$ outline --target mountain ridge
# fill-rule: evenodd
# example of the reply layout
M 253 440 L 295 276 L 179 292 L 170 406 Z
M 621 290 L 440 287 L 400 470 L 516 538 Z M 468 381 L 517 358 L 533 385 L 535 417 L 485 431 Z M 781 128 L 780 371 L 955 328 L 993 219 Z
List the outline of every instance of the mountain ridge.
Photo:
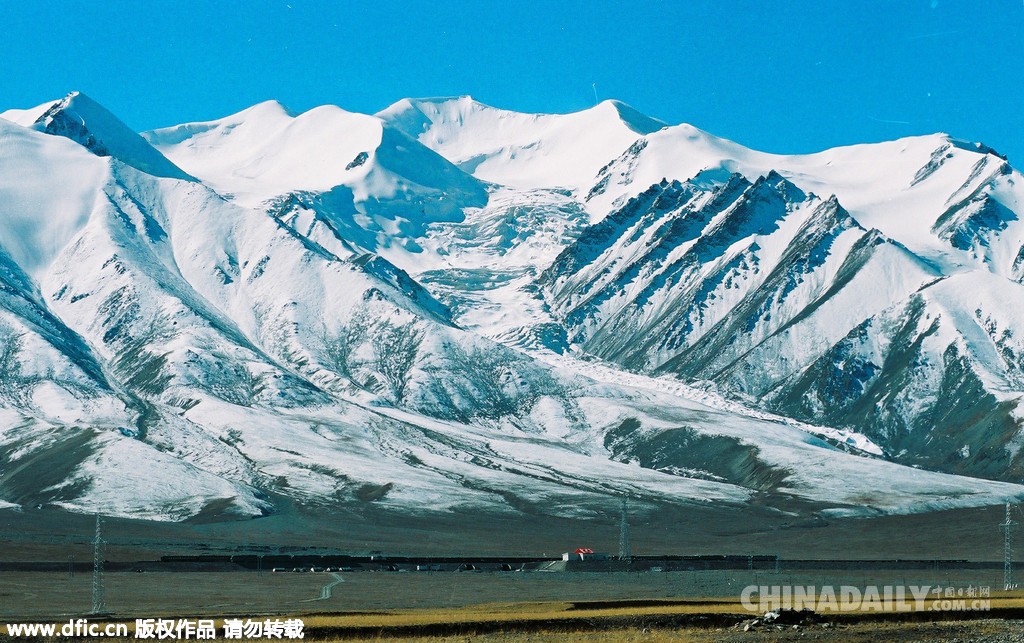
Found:
M 1023 497 L 1018 412 L 1024 351 L 1013 333 L 1024 296 L 997 294 L 1015 273 L 1024 243 L 1018 173 L 989 149 L 930 137 L 797 157 L 766 156 L 687 126 L 668 127 L 613 101 L 570 115 L 523 115 L 483 106 L 465 97 L 442 102 L 424 132 L 392 107 L 373 117 L 326 105 L 297 115 L 270 101 L 218 120 L 128 134 L 75 95 L 43 109 L 7 112 L 15 122 L 0 122 L 0 462 L 0 502 L 163 519 L 258 517 L 275 511 L 274 497 L 359 511 L 371 505 L 408 513 L 468 509 L 585 517 L 599 514 L 609 498 L 627 495 L 651 512 L 662 503 L 758 503 L 784 513 L 797 497 L 805 510 L 822 516 L 914 512 Z M 45 115 L 83 116 L 80 128 L 48 127 Z M 890 216 L 913 204 L 914 217 Z

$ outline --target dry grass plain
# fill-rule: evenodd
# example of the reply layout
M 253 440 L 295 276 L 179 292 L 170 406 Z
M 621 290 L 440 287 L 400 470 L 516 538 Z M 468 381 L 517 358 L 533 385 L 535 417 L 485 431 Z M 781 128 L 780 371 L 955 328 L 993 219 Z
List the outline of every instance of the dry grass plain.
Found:
M 717 571 L 707 572 L 580 574 L 552 573 L 345 573 L 345 581 L 333 587 L 329 600 L 317 600 L 325 583 L 335 580 L 330 574 L 182 573 L 107 573 L 107 598 L 116 620 L 125 620 L 133 630 L 135 617 L 210 617 L 271 615 L 304 619 L 307 640 L 499 642 L 544 641 L 796 641 L 1024 641 L 1024 592 L 992 594 L 992 613 L 889 614 L 865 613 L 820 614 L 821 621 L 800 627 L 760 627 L 744 632 L 741 624 L 754 616 L 743 608 L 736 592 L 713 597 L 684 594 L 755 580 L 760 583 L 819 582 L 784 574 L 743 576 Z M 89 575 L 0 573 L 0 623 L 16 621 L 62 622 L 89 612 Z M 859 579 L 847 578 L 834 581 L 856 583 Z
M 659 601 L 490 603 L 460 607 L 335 614 L 298 611 L 283 616 L 302 618 L 305 624 L 305 640 L 326 641 L 372 641 L 512 643 L 558 641 L 608 642 L 717 641 L 898 641 L 969 641 L 1010 643 L 1024 640 L 1024 592 L 996 594 L 992 599 L 992 612 L 985 614 L 890 614 L 867 613 L 819 614 L 815 620 L 798 626 L 757 626 L 747 631 L 742 627 L 752 617 L 734 597 Z M 107 639 L 112 643 L 122 643 L 122 639 Z M 0 640 L 6 632 L 0 627 Z M 217 619 L 218 630 L 224 621 Z M 128 621 L 130 632 L 135 625 Z
M 331 575 L 240 572 L 109 572 L 106 576 L 106 603 L 118 618 L 295 615 L 307 619 L 309 640 L 458 641 L 750 641 L 761 640 L 886 641 L 1023 641 L 1022 597 L 996 598 L 989 618 L 929 621 L 840 620 L 798 629 L 742 631 L 733 625 L 749 615 L 736 603 L 740 592 L 748 584 L 998 586 L 1002 570 L 981 568 L 971 570 L 824 570 L 811 572 L 705 571 L 641 573 L 346 573 L 325 600 L 318 600 Z M 619 528 L 614 506 L 604 520 L 578 521 L 533 517 L 434 516 L 413 517 L 339 512 L 328 521 L 308 508 L 287 508 L 280 514 L 256 521 L 170 525 L 112 519 L 106 524 L 107 560 L 153 560 L 164 554 L 385 552 L 396 555 L 532 555 L 557 553 L 581 544 L 614 551 Z M 665 510 L 638 516 L 632 527 L 635 553 L 694 554 L 777 554 L 783 558 L 930 559 L 1000 560 L 1002 507 L 859 519 L 805 520 L 754 509 L 739 512 L 697 507 Z M 92 518 L 45 510 L 36 512 L 0 511 L 0 540 L 5 560 L 90 561 Z M 0 572 L 0 624 L 17 621 L 60 622 L 89 612 L 91 581 L 89 573 Z M 588 609 L 589 601 L 640 601 Z
M 339 574 L 339 584 L 331 574 L 310 573 L 202 572 L 109 573 L 105 574 L 105 600 L 112 613 L 129 618 L 165 616 L 184 617 L 267 614 L 381 612 L 470 609 L 475 605 L 579 604 L 598 601 L 705 601 L 709 597 L 720 597 L 725 604 L 736 603 L 744 587 L 751 585 L 865 585 L 995 586 L 992 570 L 916 571 L 870 570 L 802 573 L 712 570 L 708 571 L 583 573 L 498 572 L 493 573 L 361 572 Z M 85 615 L 91 607 L 91 577 L 88 573 L 24 572 L 0 572 L 0 621 L 58 619 Z M 328 599 L 320 599 L 325 586 L 333 583 Z

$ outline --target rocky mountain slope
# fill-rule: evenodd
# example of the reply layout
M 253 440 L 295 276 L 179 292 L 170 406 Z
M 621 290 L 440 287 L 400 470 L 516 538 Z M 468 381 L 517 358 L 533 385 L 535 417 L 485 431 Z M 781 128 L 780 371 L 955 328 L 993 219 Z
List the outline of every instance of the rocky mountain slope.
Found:
M 1022 205 L 1021 175 L 991 150 L 938 136 L 825 152 L 814 157 L 768 157 L 720 146 L 740 160 L 705 158 L 707 165 L 688 179 L 663 180 L 635 195 L 625 190 L 611 202 L 622 204 L 565 250 L 538 280 L 546 301 L 573 344 L 631 369 L 709 382 L 722 393 L 791 417 L 864 432 L 898 461 L 988 477 L 1019 479 L 1024 470 L 1019 456 L 1020 342 L 1016 326 L 1024 305 L 1017 256 L 1024 256 L 1024 232 L 1015 213 Z M 589 197 L 599 201 L 644 169 L 646 154 L 657 154 L 657 137 L 673 133 L 666 129 L 609 166 Z

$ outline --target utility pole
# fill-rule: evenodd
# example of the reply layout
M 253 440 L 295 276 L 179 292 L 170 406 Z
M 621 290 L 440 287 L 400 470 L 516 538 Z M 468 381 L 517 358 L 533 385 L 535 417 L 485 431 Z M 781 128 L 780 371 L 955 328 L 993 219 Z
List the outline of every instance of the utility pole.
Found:
M 619 559 L 628 561 L 632 558 L 629 538 L 628 509 L 628 496 L 623 496 L 621 504 L 621 509 L 619 553 Z
M 92 606 L 91 615 L 97 615 L 104 614 L 106 611 L 104 596 L 103 573 L 104 564 L 103 553 L 103 542 L 101 532 L 101 519 L 98 513 L 95 516 L 95 531 L 93 555 L 92 600 Z

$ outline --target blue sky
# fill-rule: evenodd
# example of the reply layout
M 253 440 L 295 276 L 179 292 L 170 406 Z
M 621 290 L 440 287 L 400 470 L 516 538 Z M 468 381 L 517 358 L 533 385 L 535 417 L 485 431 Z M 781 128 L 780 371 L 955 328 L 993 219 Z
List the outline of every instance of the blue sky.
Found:
M 686 122 L 760 150 L 789 153 L 940 131 L 991 145 L 1024 167 L 1024 0 L 953 1 L 949 0 L 769 2 L 555 2 L 511 1 L 356 2 L 308 0 L 235 2 L 135 1 L 106 0 L 33 2 L 0 0 L 0 108 L 33 106 L 77 88 L 100 101 L 136 130 L 219 117 L 272 97 L 299 111 L 327 102 L 370 114 L 403 97 L 469 94 L 490 105 L 525 111 L 564 112 L 589 107 L 598 98 L 617 98 L 669 123 Z

